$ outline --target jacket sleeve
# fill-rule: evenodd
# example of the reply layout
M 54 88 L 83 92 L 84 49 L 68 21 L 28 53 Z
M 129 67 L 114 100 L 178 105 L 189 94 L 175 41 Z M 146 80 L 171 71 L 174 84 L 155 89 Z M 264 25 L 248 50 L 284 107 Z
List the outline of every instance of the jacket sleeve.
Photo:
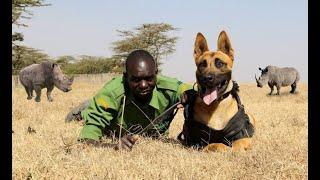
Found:
M 183 83 L 181 82 L 178 87 L 176 97 L 176 101 L 181 101 L 181 98 L 184 92 L 193 88 L 193 85 L 188 83 Z
M 110 125 L 111 121 L 115 118 L 116 118 L 118 112 L 119 102 L 116 101 L 118 100 L 111 95 L 113 94 L 109 92 L 105 89 L 101 89 L 99 93 L 92 98 L 90 104 L 81 114 L 85 122 L 85 124 L 79 135 L 79 140 L 88 139 L 92 139 L 97 141 L 102 137 L 103 133 L 103 131 L 107 125 Z

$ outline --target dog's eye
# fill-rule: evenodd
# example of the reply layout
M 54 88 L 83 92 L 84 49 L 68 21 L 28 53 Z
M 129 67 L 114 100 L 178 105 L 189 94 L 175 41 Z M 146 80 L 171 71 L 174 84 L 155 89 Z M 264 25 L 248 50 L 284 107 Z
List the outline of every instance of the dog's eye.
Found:
M 204 68 L 207 67 L 207 61 L 206 60 L 202 60 L 204 61 L 200 62 L 199 67 L 200 67 Z
M 224 63 L 219 59 L 217 57 L 215 60 L 215 66 L 218 68 L 220 68 L 224 66 L 226 64 Z

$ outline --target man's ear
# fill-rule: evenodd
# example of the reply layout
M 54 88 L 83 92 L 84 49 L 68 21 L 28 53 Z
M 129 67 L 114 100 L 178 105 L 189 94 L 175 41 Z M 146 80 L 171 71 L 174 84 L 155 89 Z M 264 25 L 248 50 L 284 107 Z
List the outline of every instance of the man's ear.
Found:
M 231 45 L 231 44 L 230 40 L 225 31 L 221 31 L 218 38 L 218 46 L 217 46 L 219 51 L 221 51 L 226 54 L 233 60 L 234 60 L 234 51 Z
M 123 76 L 127 79 L 128 75 L 127 72 L 123 72 Z
M 199 32 L 196 37 L 195 43 L 194 46 L 194 58 L 197 64 L 197 59 L 205 52 L 209 50 L 206 39 L 205 38 L 202 34 L 202 33 Z

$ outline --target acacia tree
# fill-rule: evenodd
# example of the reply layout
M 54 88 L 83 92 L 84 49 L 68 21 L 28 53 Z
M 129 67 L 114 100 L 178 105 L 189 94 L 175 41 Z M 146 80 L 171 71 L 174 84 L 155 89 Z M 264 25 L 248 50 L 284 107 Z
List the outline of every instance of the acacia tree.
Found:
M 120 34 L 123 39 L 112 43 L 113 46 L 112 49 L 116 54 L 115 56 L 122 57 L 127 57 L 130 52 L 137 49 L 143 49 L 149 52 L 154 57 L 159 67 L 162 63 L 160 61 L 163 57 L 167 56 L 175 52 L 175 45 L 179 37 L 173 36 L 169 36 L 169 33 L 173 31 L 177 31 L 178 29 L 169 24 L 163 23 L 155 23 L 153 24 L 144 24 L 135 28 L 132 32 L 131 30 L 125 31 L 117 30 Z
M 22 19 L 30 19 L 33 14 L 32 13 L 30 10 L 30 8 L 37 7 L 47 6 L 51 4 L 45 4 L 43 0 L 13 0 L 12 3 L 12 24 L 17 26 L 18 27 L 22 26 L 24 27 L 28 27 L 28 25 L 24 23 L 21 22 Z M 23 41 L 23 35 L 24 34 L 15 32 L 15 33 L 12 34 L 12 42 L 15 46 L 14 42 L 17 41 Z
M 12 49 L 12 66 L 13 74 L 15 74 L 24 67 L 34 63 L 39 63 L 43 61 L 44 60 L 50 60 L 50 59 L 49 55 L 46 54 L 41 51 L 42 50 L 32 48 L 25 46 L 13 46 Z
M 22 33 L 20 33 L 16 32 L 12 34 L 12 69 L 14 74 L 16 73 L 23 67 L 33 63 L 38 63 L 42 61 L 44 59 L 48 59 L 49 57 L 48 55 L 42 52 L 39 49 L 35 49 L 30 47 L 20 45 L 15 42 L 21 42 L 25 39 L 24 38 Z M 12 25 L 16 25 L 18 27 L 22 26 L 23 27 L 28 27 L 28 25 L 24 23 L 21 22 L 22 19 L 30 19 L 33 14 L 32 13 L 30 9 L 30 8 L 46 6 L 47 6 L 51 4 L 47 4 L 42 0 L 13 0 L 12 3 Z
M 23 23 L 20 22 L 21 19 L 30 19 L 33 14 L 32 13 L 28 8 L 37 7 L 47 6 L 51 4 L 45 4 L 43 0 L 13 0 L 12 3 L 12 24 L 14 24 L 18 26 L 18 27 L 21 26 L 27 27 L 27 25 Z

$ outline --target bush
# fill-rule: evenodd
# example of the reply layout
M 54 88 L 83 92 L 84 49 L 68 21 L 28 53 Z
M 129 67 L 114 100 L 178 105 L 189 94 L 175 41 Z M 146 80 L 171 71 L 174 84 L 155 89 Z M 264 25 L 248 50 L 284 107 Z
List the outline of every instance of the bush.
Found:
M 120 60 L 110 59 L 101 59 L 97 60 L 82 60 L 78 62 L 75 63 L 61 64 L 61 67 L 64 73 L 69 74 L 92 74 L 107 73 L 112 72 L 121 73 L 123 70 L 123 66 Z

